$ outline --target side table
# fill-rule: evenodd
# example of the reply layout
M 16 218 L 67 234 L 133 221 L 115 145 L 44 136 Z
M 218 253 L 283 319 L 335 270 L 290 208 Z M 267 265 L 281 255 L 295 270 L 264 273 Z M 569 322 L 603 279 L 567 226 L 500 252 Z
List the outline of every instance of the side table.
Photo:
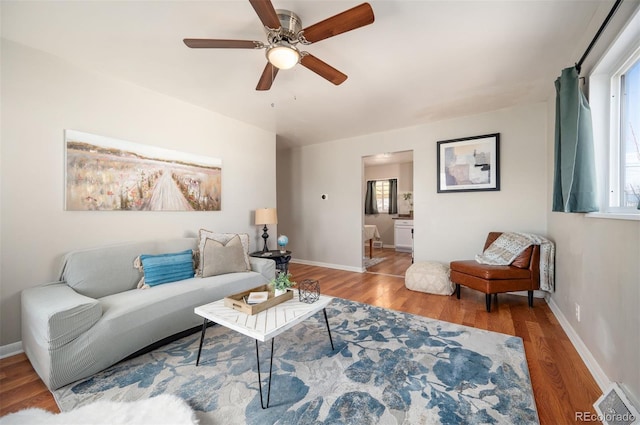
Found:
M 258 251 L 248 254 L 252 257 L 271 259 L 276 262 L 276 269 L 282 271 L 280 272 L 288 273 L 288 264 L 291 258 L 292 251 L 281 252 L 280 250 L 271 250 L 269 251 Z

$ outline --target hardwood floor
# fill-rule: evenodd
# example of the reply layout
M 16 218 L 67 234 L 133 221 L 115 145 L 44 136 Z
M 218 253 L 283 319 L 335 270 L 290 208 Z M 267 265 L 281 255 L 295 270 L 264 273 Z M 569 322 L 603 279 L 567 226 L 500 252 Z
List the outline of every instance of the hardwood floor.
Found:
M 407 253 L 395 252 L 395 249 L 383 248 L 374 248 L 372 254 L 373 259 L 384 258 L 385 260 L 373 266 L 367 267 L 367 272 L 372 273 L 384 274 L 400 276 L 404 276 L 406 270 L 411 266 L 411 254 Z M 366 250 L 366 255 L 369 255 L 369 248 L 367 245 Z
M 374 249 L 374 257 L 385 257 L 384 261 L 368 269 L 366 274 L 291 263 L 289 269 L 295 280 L 311 278 L 319 280 L 322 293 L 356 301 L 464 325 L 518 336 L 523 339 L 534 393 L 541 425 L 575 424 L 575 412 L 590 412 L 595 414 L 592 405 L 601 394 L 600 389 L 544 300 L 535 299 L 533 309 L 528 308 L 526 297 L 511 295 L 500 295 L 490 314 L 485 311 L 484 294 L 463 287 L 460 301 L 454 296 L 440 296 L 406 290 L 404 283 L 404 272 L 410 264 L 410 254 L 400 254 L 390 249 Z M 25 355 L 21 354 L 0 360 L 0 416 L 28 407 L 38 407 L 58 413 L 54 399 L 34 371 Z
M 60 412 L 52 395 L 33 369 L 26 355 L 23 353 L 0 360 L 0 416 L 23 409 L 31 407 L 37 407 L 54 412 Z

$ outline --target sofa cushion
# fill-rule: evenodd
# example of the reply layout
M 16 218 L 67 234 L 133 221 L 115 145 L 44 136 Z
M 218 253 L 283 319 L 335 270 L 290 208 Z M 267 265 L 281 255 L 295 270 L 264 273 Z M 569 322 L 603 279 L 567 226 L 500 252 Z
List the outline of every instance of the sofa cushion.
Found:
M 174 239 L 123 244 L 109 246 L 70 252 L 64 258 L 61 274 L 59 280 L 64 281 L 78 293 L 93 298 L 99 298 L 136 288 L 138 283 L 142 277 L 142 273 L 133 267 L 135 258 L 144 253 L 151 254 L 156 254 L 196 248 L 196 238 L 177 238 Z
M 185 250 L 179 252 L 152 255 L 144 254 L 139 257 L 143 268 L 145 283 L 150 286 L 155 286 L 160 284 L 178 281 L 194 277 L 193 256 L 193 250 Z
M 452 273 L 455 271 L 461 273 L 481 278 L 487 280 L 527 279 L 531 279 L 531 274 L 530 270 L 515 267 L 507 265 L 490 265 L 480 264 L 473 260 L 464 260 L 460 261 L 454 261 L 450 262 L 450 268 Z
M 202 264 L 202 277 L 214 276 L 228 273 L 243 272 L 249 271 L 245 262 L 243 248 L 240 238 L 237 234 L 225 244 L 215 240 L 207 238 L 205 241 L 204 248 L 201 260 Z
M 194 313 L 194 308 L 223 298 L 232 294 L 248 290 L 266 283 L 265 278 L 261 274 L 254 272 L 244 272 L 201 278 L 196 277 L 182 281 L 164 284 L 145 291 L 136 290 L 126 291 L 99 299 L 103 309 L 103 317 L 101 322 L 110 322 L 109 327 L 120 330 L 118 339 L 127 340 L 130 335 L 138 333 L 138 328 L 152 327 L 155 331 L 142 334 L 149 340 L 144 342 L 138 341 L 135 345 L 141 348 L 163 338 L 189 328 L 202 324 L 202 318 Z M 187 320 L 167 320 L 176 315 L 182 317 Z

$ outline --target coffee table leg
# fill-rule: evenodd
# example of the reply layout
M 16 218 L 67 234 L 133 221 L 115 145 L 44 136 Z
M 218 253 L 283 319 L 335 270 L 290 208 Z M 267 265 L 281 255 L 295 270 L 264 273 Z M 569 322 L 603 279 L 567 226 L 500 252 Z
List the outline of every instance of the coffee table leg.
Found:
M 333 351 L 334 349 L 334 345 L 333 343 L 330 329 L 327 316 L 326 309 L 323 309 L 323 311 L 327 328 L 328 330 L 330 340 L 332 348 Z
M 207 327 L 208 321 L 205 317 L 202 328 L 201 337 L 199 345 L 199 350 L 198 352 L 196 366 L 198 366 L 204 339 L 205 333 Z
M 272 374 L 273 355 L 274 349 L 274 341 L 276 337 L 272 338 L 270 363 L 269 378 L 268 386 L 267 401 L 266 406 L 264 405 L 263 400 L 263 395 L 261 382 L 260 365 L 258 345 L 258 340 L 255 340 L 256 346 L 256 356 L 257 362 L 258 376 L 260 396 L 261 406 L 263 410 L 269 407 L 270 393 Z

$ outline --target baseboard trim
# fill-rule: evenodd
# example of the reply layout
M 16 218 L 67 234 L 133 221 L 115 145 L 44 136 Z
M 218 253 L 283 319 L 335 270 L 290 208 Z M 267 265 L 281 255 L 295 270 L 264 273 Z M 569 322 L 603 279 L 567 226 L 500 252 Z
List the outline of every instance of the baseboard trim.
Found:
M 293 259 L 289 262 L 299 264 L 315 266 L 328 268 L 340 270 L 354 272 L 363 273 L 367 270 L 362 267 L 353 267 L 335 264 L 319 262 L 310 261 L 297 259 Z
M 556 318 L 574 346 L 598 385 L 604 393 L 611 384 L 611 382 L 589 350 L 562 312 L 559 307 L 549 295 L 546 300 L 552 312 Z
M 14 343 L 2 346 L 0 346 L 0 359 L 1 359 L 22 353 L 23 352 L 22 343 L 23 342 L 19 341 Z

